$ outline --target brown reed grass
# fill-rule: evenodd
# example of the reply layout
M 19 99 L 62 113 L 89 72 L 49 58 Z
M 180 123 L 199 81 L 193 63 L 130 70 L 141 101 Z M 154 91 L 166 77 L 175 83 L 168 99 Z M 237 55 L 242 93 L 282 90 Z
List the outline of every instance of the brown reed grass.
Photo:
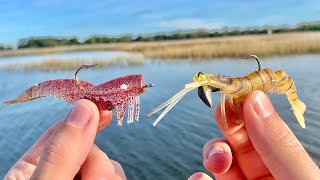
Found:
M 236 36 L 223 37 L 186 40 L 167 41 L 155 42 L 116 43 L 105 44 L 87 45 L 70 46 L 50 48 L 29 49 L 10 51 L 0 54 L 0 56 L 12 56 L 38 54 L 58 53 L 72 51 L 87 51 L 91 50 L 112 51 L 122 51 L 139 52 L 150 58 L 171 59 L 186 59 L 199 60 L 210 59 L 220 57 L 240 57 L 249 54 L 255 54 L 259 56 L 287 55 L 313 53 L 320 53 L 320 32 L 308 32 L 306 33 L 292 33 L 268 35 L 258 35 Z
M 68 70 L 74 70 L 84 64 L 96 64 L 98 65 L 94 68 L 106 68 L 116 66 L 136 66 L 143 65 L 144 63 L 144 56 L 141 54 L 133 54 L 131 55 L 125 56 L 127 55 L 118 56 L 111 58 L 91 58 L 93 59 L 76 58 L 66 59 L 53 57 L 49 58 L 47 58 L 39 62 L 18 63 L 14 63 L 3 65 L 2 69 L 6 71 L 49 71 Z
M 231 37 L 193 41 L 192 43 L 182 43 L 160 44 L 151 46 L 149 45 L 132 47 L 131 51 L 142 52 L 146 57 L 165 59 L 181 59 L 202 60 L 223 57 L 242 57 L 249 54 L 255 54 L 261 57 L 265 56 L 284 55 L 315 53 L 320 53 L 320 33 L 291 33 L 293 34 L 265 35 L 256 35 Z

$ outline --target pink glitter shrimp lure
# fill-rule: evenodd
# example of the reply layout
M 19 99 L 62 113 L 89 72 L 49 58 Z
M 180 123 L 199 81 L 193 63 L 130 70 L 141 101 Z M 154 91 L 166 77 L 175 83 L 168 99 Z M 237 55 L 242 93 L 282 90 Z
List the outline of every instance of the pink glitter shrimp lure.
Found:
M 140 102 L 139 95 L 146 91 L 148 87 L 153 87 L 155 84 L 146 84 L 142 75 L 138 74 L 125 76 L 114 79 L 96 86 L 88 82 L 82 80 L 78 80 L 77 74 L 81 69 L 85 68 L 87 69 L 96 65 L 83 65 L 76 71 L 74 79 L 61 79 L 45 81 L 34 85 L 25 91 L 15 99 L 3 102 L 3 105 L 7 105 L 31 100 L 43 97 L 50 96 L 56 97 L 64 100 L 72 104 L 81 99 L 88 99 L 95 103 L 100 110 L 111 110 L 116 109 L 115 114 L 117 117 L 118 125 L 122 126 L 122 122 L 128 105 L 128 115 L 127 124 L 134 122 L 134 115 L 136 121 L 139 121 Z M 134 113 L 134 106 L 136 107 Z

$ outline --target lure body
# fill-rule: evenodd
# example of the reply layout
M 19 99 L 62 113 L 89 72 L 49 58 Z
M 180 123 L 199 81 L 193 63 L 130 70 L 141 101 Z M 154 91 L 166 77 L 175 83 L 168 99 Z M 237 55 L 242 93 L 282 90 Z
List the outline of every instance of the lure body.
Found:
M 3 105 L 7 105 L 15 103 L 24 102 L 43 97 L 50 96 L 56 97 L 64 100 L 72 104 L 81 99 L 86 99 L 90 100 L 95 103 L 100 110 L 111 110 L 116 109 L 116 113 L 118 121 L 118 125 L 122 125 L 123 118 L 126 111 L 127 104 L 129 104 L 128 120 L 127 121 L 128 123 L 132 123 L 135 115 L 136 122 L 139 120 L 139 116 L 140 104 L 139 95 L 146 91 L 148 87 L 153 87 L 153 84 L 147 85 L 142 75 L 137 74 L 135 75 L 130 75 L 117 78 L 101 84 L 96 86 L 88 82 L 77 79 L 77 75 L 75 79 L 63 79 L 51 80 L 36 84 L 31 87 L 25 91 L 19 96 L 16 99 L 4 102 Z M 136 106 L 135 112 L 134 111 L 134 106 Z
M 220 100 L 222 120 L 224 127 L 228 129 L 228 124 L 226 119 L 225 104 L 226 96 L 228 96 L 228 101 L 231 108 L 238 116 L 231 120 L 234 123 L 238 125 L 242 124 L 243 120 L 243 113 L 240 105 L 244 100 L 247 94 L 255 90 L 259 90 L 265 93 L 269 92 L 271 93 L 286 94 L 289 102 L 291 104 L 293 112 L 295 116 L 302 128 L 305 128 L 304 114 L 306 107 L 304 103 L 298 99 L 296 87 L 292 78 L 288 76 L 286 72 L 281 69 L 274 71 L 269 68 L 260 70 L 260 65 L 258 57 L 254 55 L 250 55 L 250 57 L 255 57 L 259 64 L 259 70 L 242 77 L 228 77 L 218 74 L 207 74 L 199 73 L 194 75 L 192 83 L 186 84 L 184 89 L 168 100 L 149 113 L 148 116 L 149 116 L 167 106 L 168 106 L 153 124 L 155 126 L 174 105 L 187 93 L 195 88 L 199 88 L 198 93 L 203 102 L 210 107 L 212 102 L 211 92 L 221 91 L 221 100 Z

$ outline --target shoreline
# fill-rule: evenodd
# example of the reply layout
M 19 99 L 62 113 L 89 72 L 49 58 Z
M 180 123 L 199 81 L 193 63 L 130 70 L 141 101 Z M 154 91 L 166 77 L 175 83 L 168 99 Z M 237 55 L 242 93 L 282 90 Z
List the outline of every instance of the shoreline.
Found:
M 315 53 L 320 53 L 320 32 L 303 32 L 299 33 L 290 33 L 266 35 L 246 35 L 196 39 L 149 42 L 110 43 L 106 44 L 83 45 L 63 46 L 58 47 L 23 49 L 6 51 L 0 52 L 0 58 L 5 57 L 24 56 L 31 55 L 52 54 L 68 52 L 87 51 L 114 51 L 135 52 L 142 53 L 145 57 L 166 60 L 174 59 L 175 60 L 184 59 L 203 60 L 224 57 L 240 57 L 247 54 L 255 54 L 260 57 L 280 55 L 289 55 Z

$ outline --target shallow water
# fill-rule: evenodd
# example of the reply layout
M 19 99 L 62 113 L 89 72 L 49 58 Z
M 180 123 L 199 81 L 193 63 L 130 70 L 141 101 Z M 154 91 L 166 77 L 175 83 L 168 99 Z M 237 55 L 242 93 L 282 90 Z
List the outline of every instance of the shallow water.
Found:
M 213 118 L 213 109 L 208 108 L 198 97 L 196 91 L 190 92 L 175 106 L 155 128 L 151 125 L 160 112 L 148 118 L 145 115 L 154 108 L 182 89 L 186 83 L 191 82 L 193 74 L 200 71 L 235 76 L 242 76 L 256 69 L 255 61 L 226 59 L 195 63 L 191 62 L 172 63 L 162 62 L 147 63 L 143 66 L 135 67 L 114 67 L 107 69 L 81 71 L 79 78 L 93 83 L 98 84 L 123 75 L 138 73 L 143 74 L 148 83 L 155 83 L 156 87 L 149 90 L 140 96 L 141 102 L 141 108 L 140 121 L 130 125 L 126 124 L 122 127 L 118 127 L 115 120 L 105 129 L 97 135 L 95 142 L 110 158 L 122 163 L 128 179 L 186 179 L 193 173 L 197 171 L 205 171 L 202 165 L 202 147 L 208 140 L 222 136 Z M 320 105 L 320 68 L 320 55 L 302 55 L 300 56 L 276 57 L 262 60 L 262 67 L 269 67 L 273 69 L 282 68 L 294 79 L 300 99 L 306 103 L 307 109 L 305 116 L 307 128 L 302 130 L 296 120 L 284 95 L 270 95 L 272 102 L 280 115 L 294 132 L 315 161 L 320 162 L 320 132 Z M 65 116 L 72 106 L 61 100 L 53 98 L 42 98 L 30 102 L 7 106 L 0 106 L 0 177 L 3 177 L 8 170 L 39 137 L 49 127 L 57 121 Z M 1 102 L 15 97 L 31 85 L 50 79 L 67 78 L 73 78 L 74 71 L 52 72 L 6 72 L 0 71 L 0 86 Z M 220 98 L 220 94 L 216 92 L 213 96 L 213 101 L 216 105 Z
M 66 60 L 83 59 L 87 59 L 91 60 L 96 58 L 100 58 L 107 59 L 110 57 L 121 56 L 127 55 L 129 54 L 125 52 L 115 51 L 110 52 L 108 51 L 82 51 L 78 52 L 70 52 L 62 53 L 50 54 L 36 55 L 20 56 L 4 57 L 0 57 L 0 66 L 6 64 L 17 64 L 22 63 L 33 62 L 33 63 L 42 61 L 48 59 L 61 59 Z

